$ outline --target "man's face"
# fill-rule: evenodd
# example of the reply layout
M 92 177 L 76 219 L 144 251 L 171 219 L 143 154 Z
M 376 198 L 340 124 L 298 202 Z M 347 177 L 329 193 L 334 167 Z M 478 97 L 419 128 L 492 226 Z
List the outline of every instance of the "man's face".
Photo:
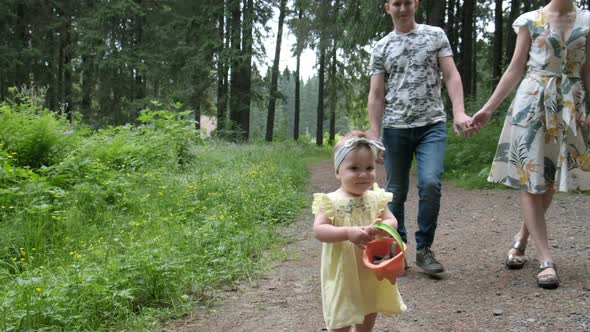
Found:
M 415 15 L 418 5 L 418 0 L 389 0 L 385 5 L 385 9 L 387 13 L 391 16 L 394 24 L 402 24 L 415 21 Z

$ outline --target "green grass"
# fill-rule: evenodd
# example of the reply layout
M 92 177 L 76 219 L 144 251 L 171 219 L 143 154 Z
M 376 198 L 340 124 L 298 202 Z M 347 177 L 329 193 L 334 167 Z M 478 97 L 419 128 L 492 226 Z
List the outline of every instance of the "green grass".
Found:
M 503 118 L 494 118 L 477 134 L 469 138 L 459 137 L 455 135 L 452 128 L 452 124 L 449 122 L 447 147 L 445 157 L 445 165 L 444 178 L 449 181 L 455 184 L 468 189 L 489 188 L 497 188 L 504 187 L 486 182 L 496 150 L 497 144 L 503 124 Z
M 182 316 L 197 305 L 208 302 L 217 288 L 263 272 L 274 249 L 282 240 L 276 231 L 278 226 L 291 223 L 308 201 L 305 189 L 307 176 L 306 163 L 326 157 L 326 150 L 307 144 L 285 143 L 244 145 L 211 141 L 203 142 L 193 134 L 193 125 L 180 110 L 165 111 L 160 105 L 143 113 L 141 126 L 125 126 L 94 131 L 66 125 L 63 120 L 31 106 L 3 104 L 0 116 L 0 231 L 3 235 L 0 239 L 0 331 L 36 330 L 143 330 L 157 327 L 160 321 Z M 30 146 L 42 141 L 44 149 L 41 153 Z

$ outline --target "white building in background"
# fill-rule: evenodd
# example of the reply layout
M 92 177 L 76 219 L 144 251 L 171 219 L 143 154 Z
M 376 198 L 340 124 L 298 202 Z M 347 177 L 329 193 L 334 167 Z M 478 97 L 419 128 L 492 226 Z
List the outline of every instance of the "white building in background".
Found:
M 208 137 L 212 134 L 210 133 L 217 128 L 217 120 L 216 116 L 202 115 L 200 116 L 200 120 L 201 136 L 204 137 Z

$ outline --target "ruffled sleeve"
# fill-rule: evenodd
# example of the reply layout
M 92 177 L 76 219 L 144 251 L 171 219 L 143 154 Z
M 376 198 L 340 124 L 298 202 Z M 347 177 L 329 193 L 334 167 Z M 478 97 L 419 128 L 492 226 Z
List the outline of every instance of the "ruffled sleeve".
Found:
M 388 203 L 392 201 L 393 197 L 393 193 L 387 192 L 383 189 L 379 187 L 378 183 L 374 183 L 373 190 L 376 194 L 377 200 L 377 205 L 379 213 L 380 213 L 386 208 Z
M 332 201 L 328 195 L 324 193 L 314 193 L 313 196 L 312 211 L 315 216 L 320 212 L 323 212 L 329 219 L 333 221 L 334 219 L 335 210 L 334 205 Z
M 524 27 L 529 29 L 530 30 L 532 34 L 531 27 L 528 25 L 535 23 L 535 20 L 543 20 L 544 18 L 539 10 L 534 12 L 528 12 L 521 15 L 513 22 L 512 26 L 516 34 L 518 34 L 520 27 Z

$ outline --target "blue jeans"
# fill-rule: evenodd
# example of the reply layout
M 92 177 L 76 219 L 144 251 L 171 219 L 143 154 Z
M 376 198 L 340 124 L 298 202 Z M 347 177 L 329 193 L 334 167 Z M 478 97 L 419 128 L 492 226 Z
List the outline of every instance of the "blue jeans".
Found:
M 383 143 L 386 149 L 385 154 L 385 164 L 387 175 L 387 191 L 393 192 L 393 200 L 388 206 L 398 221 L 398 230 L 403 240 L 407 243 L 407 235 L 405 227 L 405 218 L 404 204 L 406 200 L 409 186 L 409 173 L 414 155 L 417 161 L 418 171 L 418 189 L 419 195 L 418 218 L 418 229 L 415 234 L 416 240 L 416 249 L 430 247 L 433 243 L 440 206 L 441 190 L 441 180 L 443 172 L 447 133 L 445 122 L 440 122 L 422 127 L 402 129 L 392 128 L 383 128 Z

